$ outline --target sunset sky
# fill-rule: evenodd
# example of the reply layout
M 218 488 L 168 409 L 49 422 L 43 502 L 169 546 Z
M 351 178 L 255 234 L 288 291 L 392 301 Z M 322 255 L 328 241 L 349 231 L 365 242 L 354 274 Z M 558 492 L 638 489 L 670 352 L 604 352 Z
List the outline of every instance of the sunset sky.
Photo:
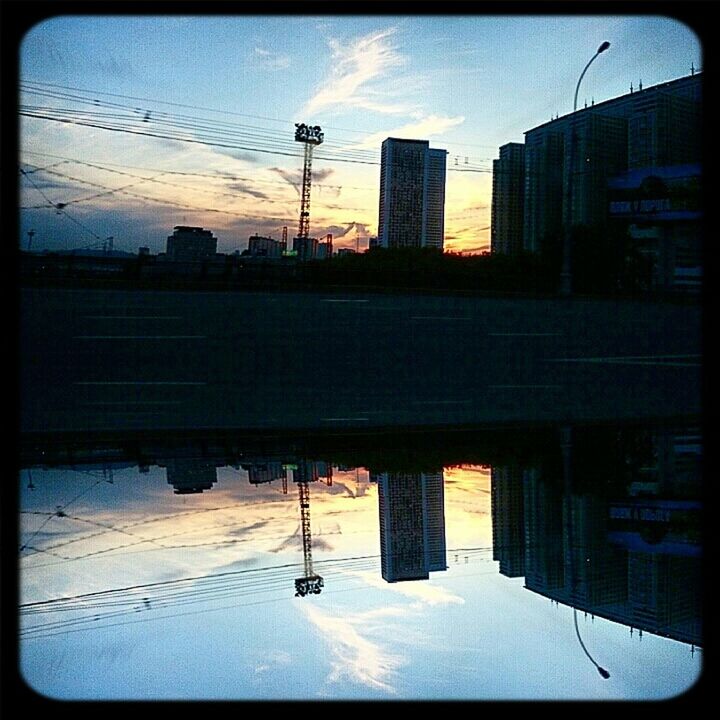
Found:
M 326 142 L 316 150 L 310 224 L 313 237 L 333 233 L 336 247 L 364 247 L 377 230 L 380 144 L 388 136 L 429 140 L 431 146 L 448 150 L 445 249 L 477 252 L 489 249 L 492 161 L 500 144 L 523 141 L 523 132 L 571 110 L 577 77 L 600 43 L 606 40 L 612 45 L 589 69 L 580 91 L 579 104 L 603 101 L 637 88 L 681 77 L 702 66 L 702 49 L 694 32 L 674 19 L 660 17 L 308 16 L 113 16 L 59 16 L 35 26 L 21 44 L 21 215 L 21 247 L 27 247 L 27 230 L 34 229 L 33 249 L 67 249 L 93 245 L 112 235 L 116 249 L 134 252 L 142 245 L 161 252 L 175 224 L 204 226 L 217 234 L 219 253 L 245 249 L 249 235 L 258 233 L 279 238 L 285 225 L 291 238 L 297 233 L 302 147 L 293 141 L 295 121 L 322 125 Z M 64 202 L 63 213 L 50 206 Z

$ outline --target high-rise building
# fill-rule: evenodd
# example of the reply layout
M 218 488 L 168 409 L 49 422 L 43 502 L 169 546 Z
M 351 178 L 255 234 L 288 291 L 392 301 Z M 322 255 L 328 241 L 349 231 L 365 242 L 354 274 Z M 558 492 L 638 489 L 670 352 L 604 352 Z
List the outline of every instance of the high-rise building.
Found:
M 166 251 L 166 258 L 171 261 L 186 262 L 208 260 L 214 258 L 217 250 L 217 239 L 211 232 L 200 227 L 180 226 L 175 226 L 173 234 L 167 238 Z
M 510 178 L 518 177 L 517 160 L 520 145 L 513 143 L 502 146 L 499 159 L 494 164 L 492 222 L 492 248 L 494 252 L 513 252 L 504 218 L 517 217 L 517 206 L 523 206 L 522 248 L 532 253 L 559 245 L 564 235 L 564 226 L 570 216 L 572 224 L 589 226 L 601 231 L 606 230 L 613 216 L 610 205 L 615 199 L 610 193 L 615 178 L 627 174 L 624 184 L 629 187 L 638 171 L 649 177 L 660 174 L 675 177 L 680 167 L 695 165 L 699 179 L 702 74 L 695 74 L 636 91 L 599 103 L 590 102 L 576 112 L 552 120 L 526 132 L 524 148 L 524 186 L 510 185 Z M 697 261 L 700 232 L 697 218 L 678 217 L 666 218 L 653 230 L 650 243 L 659 259 L 656 285 L 696 288 L 701 273 Z M 566 207 L 572 136 L 573 156 L 571 214 Z M 646 221 L 634 237 L 646 239 L 648 225 Z M 681 258 L 678 264 L 673 260 L 677 248 Z M 516 169 L 507 175 L 508 164 Z
M 607 223 L 609 205 L 608 192 L 608 180 L 627 168 L 627 120 L 620 118 L 589 113 L 580 115 L 574 125 L 575 139 L 575 147 L 573 157 L 572 197 L 571 202 L 572 213 L 571 222 L 573 226 L 581 225 L 599 227 Z M 567 217 L 567 208 L 563 206 L 563 218 Z M 568 199 L 563 192 L 563 201 Z
M 701 156 L 700 139 L 700 102 L 690 98 L 668 94 L 647 94 L 643 92 L 636 102 L 634 110 L 628 121 L 628 169 L 681 165 L 699 161 Z
M 443 473 L 382 473 L 373 478 L 378 484 L 382 578 L 389 582 L 426 579 L 431 571 L 447 570 L 445 533 Z
M 525 152 L 525 176 L 523 226 L 523 249 L 530 252 L 540 252 L 546 242 L 559 236 L 562 230 L 563 184 L 563 168 L 565 145 L 565 137 L 561 131 L 544 131 L 526 133 Z
M 499 148 L 499 159 L 493 161 L 493 175 L 491 221 L 491 249 L 493 253 L 514 254 L 522 250 L 524 199 L 525 167 L 525 145 L 520 143 L 509 143 Z
M 444 240 L 444 215 L 446 160 L 447 150 L 430 149 L 428 141 L 388 138 L 382 143 L 378 235 L 378 244 L 384 248 L 405 247 L 432 247 L 442 249 Z

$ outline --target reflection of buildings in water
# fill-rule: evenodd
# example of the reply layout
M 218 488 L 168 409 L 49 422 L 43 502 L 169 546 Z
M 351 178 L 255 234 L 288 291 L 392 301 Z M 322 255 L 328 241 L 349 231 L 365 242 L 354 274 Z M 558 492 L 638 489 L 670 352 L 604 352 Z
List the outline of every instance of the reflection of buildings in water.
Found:
M 500 572 L 509 577 L 521 575 L 518 539 L 524 534 L 525 588 L 561 603 L 628 626 L 695 645 L 702 645 L 699 504 L 701 441 L 697 431 L 632 432 L 619 439 L 634 450 L 626 456 L 626 496 L 622 498 L 567 485 L 570 494 L 563 492 L 562 484 L 532 468 L 523 470 L 513 465 L 492 468 L 493 557 L 500 563 Z
M 371 474 L 371 480 L 377 482 L 378 488 L 381 555 L 381 569 L 383 578 L 389 582 L 423 579 L 429 579 L 429 572 L 447 570 L 444 510 L 444 484 L 442 471 L 435 473 L 389 473 Z
M 538 468 L 531 468 L 524 472 L 525 574 L 527 587 L 543 584 L 549 588 L 561 588 L 565 583 L 565 564 L 558 550 L 563 548 L 563 534 L 562 491 L 556 484 L 544 482 Z
M 250 463 L 244 463 L 240 466 L 248 472 L 248 477 L 250 484 L 257 485 L 272 482 L 279 479 L 282 480 L 287 478 L 287 472 L 281 461 L 258 461 Z
M 491 467 L 491 508 L 493 547 L 493 560 L 498 561 L 501 574 L 510 577 L 525 576 L 524 504 L 523 495 L 523 470 L 517 463 Z
M 165 464 L 168 483 L 174 486 L 174 494 L 188 494 L 201 493 L 205 490 L 210 490 L 217 481 L 216 465 L 214 461 L 203 459 L 177 458 L 166 460 Z

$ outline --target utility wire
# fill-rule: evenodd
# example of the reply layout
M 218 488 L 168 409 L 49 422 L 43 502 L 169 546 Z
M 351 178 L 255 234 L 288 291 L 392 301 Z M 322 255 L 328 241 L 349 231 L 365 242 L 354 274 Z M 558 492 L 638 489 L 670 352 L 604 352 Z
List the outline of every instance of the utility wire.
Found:
M 243 117 L 268 121 L 292 127 L 293 123 L 289 121 L 270 117 L 217 109 L 196 105 L 173 102 L 95 90 L 61 85 L 38 80 L 26 79 L 23 84 L 53 88 L 61 90 L 69 90 L 96 96 L 107 96 L 169 106 L 179 107 L 237 117 Z M 367 137 L 365 131 L 337 126 L 324 125 L 327 129 L 356 134 L 363 134 Z M 465 147 L 478 147 L 496 150 L 495 146 L 471 143 L 452 143 L 458 146 Z
M 64 203 L 53 203 L 43 191 L 37 185 L 29 175 L 20 167 L 19 170 L 20 172 L 46 200 L 50 206 L 58 212 L 62 214 L 97 239 L 102 242 L 102 238 L 93 231 L 64 210 Z

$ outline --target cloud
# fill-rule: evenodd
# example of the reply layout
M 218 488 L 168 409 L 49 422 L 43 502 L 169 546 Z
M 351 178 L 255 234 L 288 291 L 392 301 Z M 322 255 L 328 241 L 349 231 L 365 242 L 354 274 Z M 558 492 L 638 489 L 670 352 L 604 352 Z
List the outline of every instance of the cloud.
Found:
M 377 149 L 386 138 L 391 137 L 406 139 L 426 139 L 433 135 L 438 135 L 463 123 L 465 119 L 463 116 L 450 117 L 432 115 L 421 118 L 416 121 L 390 130 L 380 131 L 366 137 L 363 141 L 348 148 L 353 150 L 364 149 Z
M 216 154 L 229 157 L 236 160 L 251 163 L 257 163 L 258 159 L 257 155 L 251 153 L 238 150 L 216 147 L 211 147 L 211 151 Z
M 302 183 L 302 170 L 296 170 L 290 171 L 277 167 L 273 167 L 268 170 L 275 173 L 281 177 L 289 184 L 300 194 Z M 322 182 L 333 174 L 334 170 L 330 168 L 323 168 L 313 171 L 312 178 L 313 184 Z
M 378 618 L 378 611 L 374 610 L 344 618 L 330 617 L 314 606 L 306 604 L 301 607 L 329 644 L 332 652 L 331 671 L 327 679 L 330 683 L 345 679 L 372 688 L 395 694 L 396 690 L 391 684 L 397 670 L 403 663 L 403 658 L 384 649 L 377 643 L 360 634 L 360 630 L 366 629 L 369 620 Z M 382 608 L 381 617 L 402 616 L 405 612 L 403 608 Z
M 245 194 L 260 199 L 268 199 L 267 195 L 261 191 L 251 188 L 248 184 L 240 182 L 234 182 L 227 185 L 228 190 Z
M 260 47 L 255 47 L 253 52 L 255 63 L 260 67 L 267 70 L 278 70 L 288 68 L 291 63 L 290 57 L 286 55 L 277 54 Z
M 408 106 L 385 100 L 383 93 L 371 86 L 372 81 L 380 79 L 392 69 L 404 65 L 405 59 L 397 51 L 391 40 L 396 31 L 394 27 L 360 36 L 344 43 L 331 37 L 328 41 L 332 54 L 332 70 L 330 76 L 321 86 L 307 103 L 302 112 L 303 115 L 311 115 L 327 107 L 337 108 L 342 106 L 360 108 L 382 113 L 406 113 L 412 110 Z
M 369 235 L 369 225 L 365 223 L 354 221 L 352 221 L 343 228 L 339 228 L 336 235 L 333 236 L 339 240 L 346 238 L 351 232 L 353 233 L 352 237 L 353 243 L 355 239 L 355 230 L 360 236 L 365 237 Z

